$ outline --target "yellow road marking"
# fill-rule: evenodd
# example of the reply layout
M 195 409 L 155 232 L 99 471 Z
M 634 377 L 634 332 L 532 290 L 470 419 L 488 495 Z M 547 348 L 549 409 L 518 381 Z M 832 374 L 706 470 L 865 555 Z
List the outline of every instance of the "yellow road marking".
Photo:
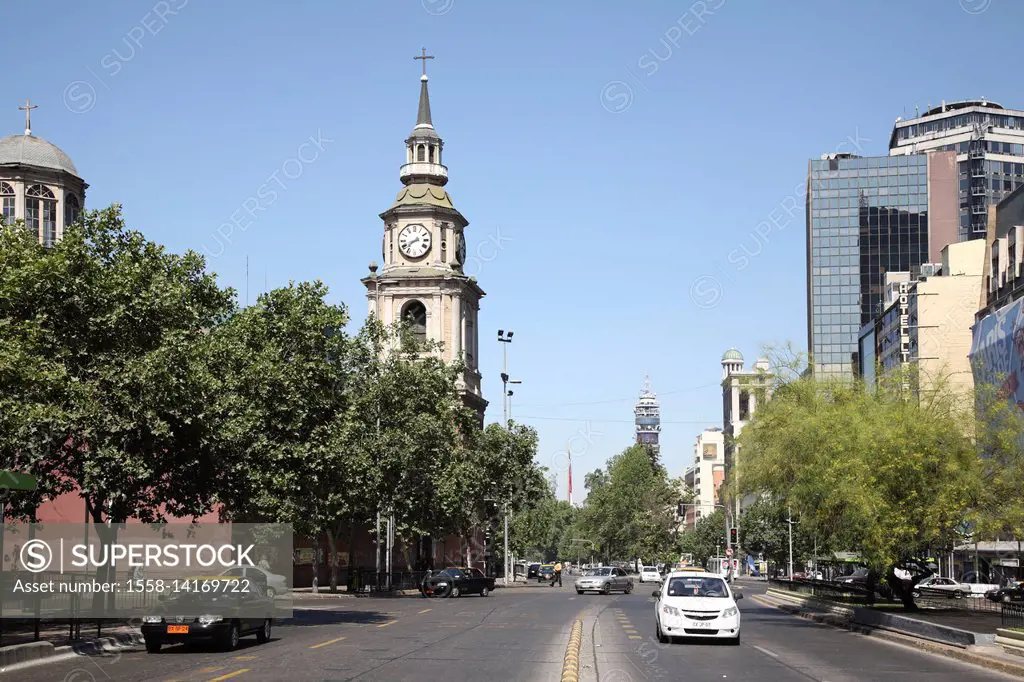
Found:
M 427 608 L 422 610 L 421 610 L 417 613 L 422 614 L 428 612 L 432 610 L 431 608 Z
M 642 639 L 642 637 L 638 635 L 630 635 L 629 634 L 628 639 L 634 640 L 638 639 Z
M 211 673 L 216 672 L 222 670 L 226 668 L 226 666 L 213 666 L 209 667 L 200 668 L 198 672 L 203 673 Z
M 378 628 L 382 628 L 387 627 L 399 621 L 395 620 L 394 620 L 381 624 L 377 625 Z
M 626 628 L 625 631 L 628 634 L 638 634 L 637 630 L 636 630 L 632 628 Z
M 237 656 L 233 657 L 233 660 L 237 660 L 241 661 L 246 660 L 254 660 L 258 658 L 257 656 L 253 655 L 239 655 L 241 656 Z
M 344 636 L 313 645 L 308 648 L 315 649 L 330 645 L 341 641 L 347 638 Z
M 208 681 L 210 682 L 220 682 L 237 676 L 250 671 L 247 667 L 228 674 L 214 678 Z

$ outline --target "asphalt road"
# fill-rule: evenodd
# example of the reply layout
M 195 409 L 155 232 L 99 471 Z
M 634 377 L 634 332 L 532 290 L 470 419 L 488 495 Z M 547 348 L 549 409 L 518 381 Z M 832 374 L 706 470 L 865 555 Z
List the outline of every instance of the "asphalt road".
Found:
M 597 618 L 586 626 L 593 628 L 591 642 L 601 682 L 648 682 L 657 680 L 718 681 L 756 680 L 760 682 L 779 682 L 816 680 L 822 682 L 855 682 L 925 680 L 932 682 L 967 682 L 1017 679 L 939 656 L 931 655 L 903 646 L 811 622 L 760 604 L 749 597 L 764 591 L 763 587 L 749 584 L 738 586 L 745 598 L 740 601 L 742 644 L 738 647 L 722 643 L 678 640 L 672 644 L 659 644 L 655 636 L 653 601 L 650 589 L 637 590 L 628 597 L 613 597 Z
M 158 655 L 135 652 L 49 664 L 0 676 L 25 682 L 246 682 L 292 680 L 357 680 L 361 681 L 444 680 L 448 682 L 558 681 L 572 622 L 582 616 L 585 626 L 582 680 L 586 682 L 646 682 L 658 680 L 726 680 L 852 682 L 927 679 L 931 682 L 966 682 L 1014 679 L 898 645 L 802 620 L 747 598 L 741 601 L 743 641 L 740 647 L 703 642 L 662 645 L 655 640 L 651 585 L 638 586 L 632 595 L 576 595 L 568 580 L 564 588 L 533 587 L 497 590 L 488 597 L 469 596 L 452 600 L 347 598 L 297 602 L 297 618 L 274 629 L 272 642 L 260 646 L 250 637 L 233 653 L 170 646 Z M 748 597 L 764 589 L 750 584 L 741 588 Z
M 456 599 L 392 598 L 345 598 L 296 601 L 296 619 L 274 628 L 271 642 L 259 646 L 253 637 L 244 638 L 235 652 L 167 647 L 159 654 L 127 651 L 115 656 L 88 657 L 11 672 L 1 678 L 29 682 L 223 682 L 245 682 L 295 680 L 353 680 L 368 681 L 441 680 L 452 682 L 489 680 L 558 681 L 574 614 L 572 587 L 561 588 L 533 587 L 497 590 L 487 597 L 467 596 Z

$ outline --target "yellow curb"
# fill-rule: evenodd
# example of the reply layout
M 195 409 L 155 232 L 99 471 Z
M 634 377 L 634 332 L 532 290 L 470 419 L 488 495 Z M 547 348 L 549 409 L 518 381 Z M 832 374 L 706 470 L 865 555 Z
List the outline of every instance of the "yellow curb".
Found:
M 561 682 L 577 682 L 579 677 L 580 663 L 580 651 L 582 643 L 582 635 L 583 621 L 579 618 L 573 624 L 563 661 L 563 666 L 561 678 Z

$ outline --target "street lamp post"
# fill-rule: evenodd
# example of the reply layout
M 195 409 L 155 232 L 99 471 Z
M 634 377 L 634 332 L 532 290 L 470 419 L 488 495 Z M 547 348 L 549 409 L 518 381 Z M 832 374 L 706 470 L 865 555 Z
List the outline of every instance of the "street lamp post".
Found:
M 512 343 L 513 331 L 498 330 L 498 341 L 502 343 L 503 351 L 503 370 L 501 376 L 503 384 L 503 410 L 504 424 L 507 430 L 509 427 L 508 379 L 507 366 L 507 352 L 508 344 Z M 509 514 L 508 501 L 506 500 L 505 508 L 504 527 L 504 552 L 503 556 L 504 574 L 504 585 L 509 586 Z
M 386 587 L 390 589 L 391 573 L 390 567 L 394 532 L 394 515 L 390 513 L 387 520 L 386 539 L 386 566 L 387 576 L 385 580 Z M 375 547 L 376 552 L 375 571 L 375 584 L 379 587 L 379 579 L 381 571 L 381 513 L 379 500 L 376 518 Z M 375 261 L 371 261 L 369 268 L 374 284 L 375 305 L 374 314 L 376 321 L 381 321 L 380 298 L 380 285 L 377 273 L 378 266 Z M 376 434 L 379 444 L 381 426 L 380 419 L 380 406 L 379 403 L 376 418 Z
M 791 507 L 788 507 L 788 522 L 789 558 L 789 567 L 788 576 L 789 580 L 793 580 L 793 547 L 792 528 L 793 522 L 791 510 Z

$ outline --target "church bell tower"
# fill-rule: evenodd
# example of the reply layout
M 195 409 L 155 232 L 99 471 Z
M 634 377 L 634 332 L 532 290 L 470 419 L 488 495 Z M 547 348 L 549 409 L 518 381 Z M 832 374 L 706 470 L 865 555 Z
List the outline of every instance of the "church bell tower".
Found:
M 465 275 L 466 247 L 465 230 L 469 222 L 455 207 L 445 187 L 448 181 L 448 169 L 443 163 L 443 142 L 432 123 L 426 68 L 427 60 L 434 59 L 424 51 L 416 58 L 423 62 L 416 124 L 405 142 L 405 162 L 400 169 L 399 178 L 403 186 L 390 208 L 379 215 L 384 224 L 380 273 L 376 264 L 371 264 L 371 274 L 361 280 L 366 286 L 370 312 L 387 325 L 404 320 L 416 338 L 443 343 L 442 357 L 448 363 L 462 359 L 466 367 L 459 381 L 459 389 L 467 405 L 478 412 L 482 422 L 487 403 L 482 396 L 479 366 L 478 321 L 479 301 L 485 294 L 473 277 Z

